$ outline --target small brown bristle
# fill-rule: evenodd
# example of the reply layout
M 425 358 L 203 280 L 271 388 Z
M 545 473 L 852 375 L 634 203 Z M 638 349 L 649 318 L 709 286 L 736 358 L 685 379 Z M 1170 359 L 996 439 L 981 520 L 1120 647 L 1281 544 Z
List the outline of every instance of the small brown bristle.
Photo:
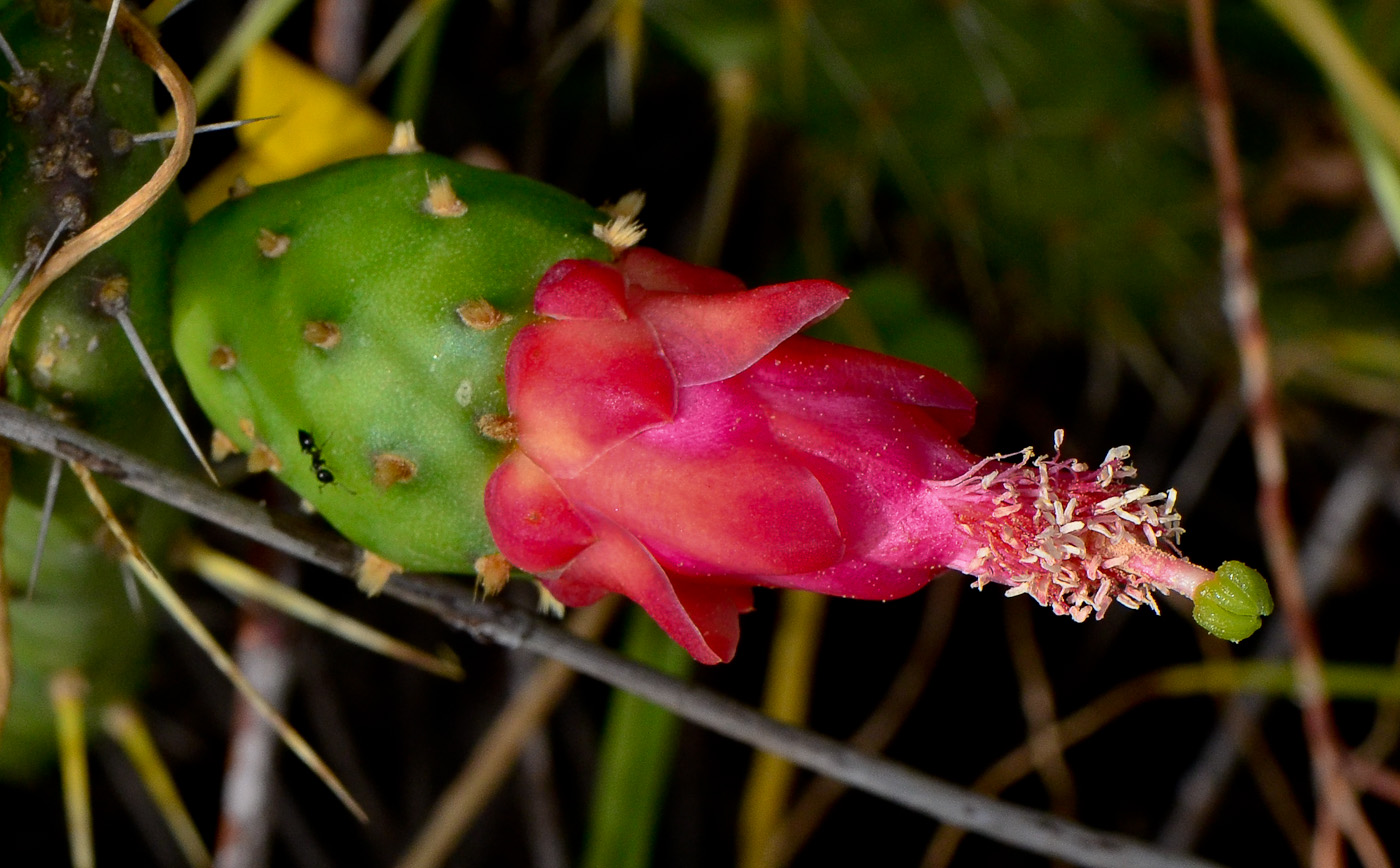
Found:
M 96 295 L 96 304 L 100 310 L 109 316 L 117 316 L 129 309 L 130 281 L 125 275 L 114 275 L 103 280 Z
M 465 408 L 470 405 L 474 396 L 475 390 L 472 380 L 468 379 L 462 379 L 454 392 L 454 399 L 460 406 Z
M 363 558 L 356 571 L 357 586 L 365 593 L 370 596 L 374 596 L 381 592 L 393 575 L 403 573 L 403 567 L 371 552 L 365 550 Z
M 457 314 L 464 324 L 477 331 L 490 331 L 511 320 L 511 316 L 499 310 L 484 299 L 474 299 L 462 303 L 457 309 Z
M 245 198 L 253 193 L 255 189 L 247 180 L 243 175 L 236 176 L 228 190 L 228 196 L 230 200 L 236 200 Z
M 219 429 L 214 429 L 211 437 L 210 454 L 212 459 L 216 462 L 223 460 L 231 455 L 240 453 L 241 449 L 237 445 L 229 436 Z
M 247 466 L 248 472 L 253 474 L 268 471 L 275 473 L 280 473 L 284 467 L 281 460 L 273 450 L 265 444 L 260 443 L 255 445 L 247 460 Z
M 497 595 L 504 589 L 510 578 L 511 565 L 504 555 L 497 553 L 477 558 L 474 563 L 474 569 L 477 575 L 478 585 L 485 597 L 491 597 Z
M 61 220 L 66 220 L 69 229 L 76 232 L 85 229 L 88 223 L 88 214 L 87 207 L 82 198 L 75 194 L 68 194 L 61 197 L 55 207 L 55 215 Z
M 460 199 L 452 186 L 448 176 L 444 175 L 434 179 L 428 179 L 428 194 L 421 203 L 421 209 L 426 213 L 439 218 L 456 218 L 465 215 L 468 209 L 467 204 Z
M 247 438 L 252 439 L 256 437 L 254 424 L 251 419 L 245 417 L 238 419 L 238 425 L 240 430 Z
M 130 131 L 120 128 L 112 128 L 108 134 L 108 140 L 109 146 L 114 154 L 121 156 L 129 153 L 134 145 L 133 137 Z
M 214 348 L 210 355 L 210 364 L 218 370 L 225 371 L 229 371 L 236 367 L 238 360 L 236 352 L 231 348 L 225 345 L 219 345 Z
M 37 384 L 46 387 L 52 380 L 52 373 L 57 361 L 57 355 L 50 347 L 44 347 L 35 358 L 32 374 Z
M 335 323 L 328 321 L 307 321 L 303 328 L 303 338 L 305 342 L 324 350 L 334 349 L 341 341 L 341 330 Z
M 10 106 L 15 116 L 21 116 L 37 108 L 41 102 L 41 95 L 39 89 L 26 79 L 20 82 L 10 90 Z
M 391 142 L 387 150 L 388 155 L 398 155 L 422 153 L 424 149 L 417 139 L 414 123 L 410 120 L 396 123 L 393 132 Z
M 403 456 L 391 453 L 378 453 L 373 458 L 373 483 L 381 490 L 386 490 L 396 484 L 412 480 L 417 475 L 417 466 L 415 462 Z
M 290 246 L 291 240 L 288 236 L 275 233 L 265 228 L 260 228 L 257 243 L 260 251 L 264 257 L 272 259 L 278 258 L 287 252 Z
M 496 414 L 485 414 L 477 419 L 477 427 L 482 434 L 490 439 L 505 443 L 514 442 L 518 436 L 518 428 L 515 420 L 508 416 Z

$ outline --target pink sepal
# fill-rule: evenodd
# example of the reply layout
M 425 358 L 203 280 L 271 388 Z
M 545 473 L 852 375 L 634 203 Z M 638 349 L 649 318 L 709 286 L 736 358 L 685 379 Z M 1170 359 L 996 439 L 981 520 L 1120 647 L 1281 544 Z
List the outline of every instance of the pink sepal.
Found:
M 675 412 L 676 392 L 674 376 L 648 328 L 640 322 L 564 321 L 529 325 L 516 335 L 507 356 L 505 379 L 511 414 L 517 421 L 519 447 L 555 479 L 573 476 L 607 449 L 645 429 L 668 422 Z
M 485 488 L 485 511 L 491 534 L 501 552 L 513 565 L 532 573 L 546 573 L 563 568 L 595 539 L 589 526 L 573 507 L 553 479 L 518 449 L 512 452 L 490 477 Z
M 747 371 L 747 377 L 800 391 L 841 393 L 868 398 L 883 399 L 924 408 L 929 415 L 956 438 L 966 434 L 973 425 L 976 399 L 966 388 L 949 376 L 926 366 L 859 349 L 795 335 L 781 344 Z
M 738 642 L 738 614 L 752 607 L 751 590 L 744 586 L 706 585 L 672 580 L 645 548 L 630 534 L 611 522 L 602 519 L 594 525 L 598 540 L 586 549 L 555 579 L 546 581 L 546 587 L 566 606 L 582 599 L 596 600 L 599 589 L 621 593 L 641 605 L 664 631 L 701 663 L 714 664 L 731 660 Z
M 728 378 L 747 368 L 787 338 L 837 309 L 850 296 L 847 290 L 826 280 L 806 280 L 731 293 L 699 294 L 649 293 L 634 305 L 635 314 L 653 326 L 664 353 L 671 362 L 681 386 L 700 385 Z
M 625 282 L 622 275 L 610 265 L 589 260 L 564 260 L 551 267 L 537 285 L 534 300 L 534 309 L 537 314 L 557 319 L 588 319 L 622 321 L 628 318 L 625 296 Z
M 745 290 L 746 286 L 739 278 L 719 269 L 693 265 L 665 255 L 651 248 L 634 247 L 622 254 L 615 264 L 633 287 L 655 292 L 699 294 L 731 293 Z

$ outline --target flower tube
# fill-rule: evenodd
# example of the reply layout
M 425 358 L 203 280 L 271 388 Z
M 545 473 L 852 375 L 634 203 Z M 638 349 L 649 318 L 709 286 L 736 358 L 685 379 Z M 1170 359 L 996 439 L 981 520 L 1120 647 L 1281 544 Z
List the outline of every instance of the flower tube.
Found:
M 535 575 L 560 602 L 578 607 L 615 591 L 635 600 L 699 662 L 728 662 L 737 647 L 740 613 L 752 609 L 752 586 L 799 588 L 850 598 L 886 600 L 912 594 L 945 568 L 975 576 L 978 588 L 993 582 L 1079 621 L 1102 616 L 1112 603 L 1157 608 L 1154 593 L 1174 591 L 1194 597 L 1203 586 L 1219 587 L 1215 574 L 1175 555 L 1180 529 L 1173 493 L 1154 494 L 1134 482 L 1126 447 L 1112 450 L 1099 467 L 1029 451 L 981 459 L 958 444 L 974 422 L 975 399 L 962 385 L 932 368 L 796 335 L 801 329 L 835 311 L 849 294 L 831 281 L 807 280 L 750 289 L 725 272 L 688 265 L 645 248 L 632 248 L 611 264 L 585 260 L 561 261 L 540 280 L 533 306 L 540 320 L 520 330 L 508 352 L 504 382 L 517 444 L 486 484 L 486 515 L 493 537 L 508 562 Z M 1267 614 L 1262 579 L 1215 605 L 1233 633 L 1241 629 L 1229 618 Z

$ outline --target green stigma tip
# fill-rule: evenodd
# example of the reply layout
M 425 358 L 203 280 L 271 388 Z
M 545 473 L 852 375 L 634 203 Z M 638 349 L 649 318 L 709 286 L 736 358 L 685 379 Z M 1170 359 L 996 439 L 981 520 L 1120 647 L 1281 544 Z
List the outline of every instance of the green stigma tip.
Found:
M 1193 616 L 1196 622 L 1210 634 L 1237 643 L 1251 635 L 1261 626 L 1261 618 L 1273 612 L 1273 599 L 1264 577 L 1257 571 L 1238 561 L 1226 561 L 1216 572 L 1215 578 L 1202 584 L 1195 593 Z

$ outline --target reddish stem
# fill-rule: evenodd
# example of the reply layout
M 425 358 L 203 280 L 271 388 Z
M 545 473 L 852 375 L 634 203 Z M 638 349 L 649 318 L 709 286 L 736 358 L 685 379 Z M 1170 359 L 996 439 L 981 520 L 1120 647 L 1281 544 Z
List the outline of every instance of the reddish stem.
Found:
M 1243 184 L 1234 141 L 1229 97 L 1214 37 L 1214 13 L 1211 0 L 1188 0 L 1193 60 L 1200 89 L 1208 146 L 1220 196 L 1219 217 L 1222 239 L 1222 264 L 1225 308 L 1241 360 L 1242 385 L 1259 482 L 1257 506 L 1258 519 L 1278 601 L 1294 647 L 1296 687 L 1312 759 L 1314 783 L 1318 796 L 1318 830 L 1338 828 L 1368 867 L 1391 864 L 1375 832 L 1361 810 L 1356 794 L 1344 776 L 1338 739 L 1323 676 L 1320 648 L 1315 626 L 1306 605 L 1294 534 L 1286 505 L 1286 459 L 1269 356 L 1269 336 L 1260 312 L 1259 291 L 1245 211 Z M 1315 838 L 1314 864 L 1341 864 L 1341 854 L 1329 843 L 1330 833 Z

